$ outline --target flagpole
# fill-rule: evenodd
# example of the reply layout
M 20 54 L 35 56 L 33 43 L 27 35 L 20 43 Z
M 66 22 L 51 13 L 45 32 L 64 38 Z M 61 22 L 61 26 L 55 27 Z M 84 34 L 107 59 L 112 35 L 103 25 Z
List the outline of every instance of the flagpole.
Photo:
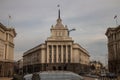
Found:
M 117 27 L 118 25 L 118 19 L 116 14 L 114 17 L 116 24 Z
M 8 16 L 8 28 L 9 26 L 9 14 Z
M 118 18 L 116 16 L 116 24 L 118 27 Z
M 10 27 L 10 21 L 11 17 L 12 16 L 8 15 L 8 27 Z

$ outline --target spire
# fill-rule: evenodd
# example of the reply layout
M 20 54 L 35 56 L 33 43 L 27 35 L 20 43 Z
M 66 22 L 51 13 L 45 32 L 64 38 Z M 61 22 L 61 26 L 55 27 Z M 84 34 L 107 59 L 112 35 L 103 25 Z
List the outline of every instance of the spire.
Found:
M 60 10 L 59 8 L 58 15 L 58 19 L 62 19 L 60 17 Z
M 58 9 L 58 16 L 57 23 L 61 23 L 62 19 L 61 21 L 60 12 L 60 7 L 59 9 L 60 5 L 57 5 Z
M 58 19 L 56 20 L 57 22 L 55 26 L 55 28 L 64 28 L 64 25 L 62 24 L 62 20 L 60 16 L 60 7 L 59 9 L 60 5 L 57 5 L 58 9 Z
M 59 7 L 58 14 L 58 19 L 60 19 L 60 7 L 59 9 L 60 5 L 57 5 L 58 9 Z

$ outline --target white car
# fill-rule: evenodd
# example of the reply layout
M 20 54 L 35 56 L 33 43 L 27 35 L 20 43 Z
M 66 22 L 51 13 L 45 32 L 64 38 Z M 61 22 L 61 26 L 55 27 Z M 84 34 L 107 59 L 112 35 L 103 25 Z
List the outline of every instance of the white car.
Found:
M 40 72 L 32 74 L 28 74 L 24 76 L 24 80 L 83 80 L 85 79 L 81 76 L 75 73 L 66 71 L 46 71 L 44 72 Z
M 23 79 L 24 80 L 32 80 L 32 78 L 33 74 L 28 74 L 24 76 Z

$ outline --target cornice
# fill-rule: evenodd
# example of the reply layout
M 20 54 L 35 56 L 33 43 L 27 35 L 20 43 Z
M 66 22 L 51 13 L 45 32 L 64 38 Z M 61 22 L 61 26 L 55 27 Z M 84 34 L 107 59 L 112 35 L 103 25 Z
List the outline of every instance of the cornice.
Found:
M 120 25 L 114 28 L 108 28 L 105 34 L 107 37 L 109 33 L 115 33 L 120 30 Z

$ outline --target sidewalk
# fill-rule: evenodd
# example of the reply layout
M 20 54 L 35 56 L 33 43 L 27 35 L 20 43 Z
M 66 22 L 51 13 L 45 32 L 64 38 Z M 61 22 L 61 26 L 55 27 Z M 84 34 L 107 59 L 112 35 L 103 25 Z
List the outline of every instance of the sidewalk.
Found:
M 13 78 L 4 77 L 0 77 L 0 80 L 11 80 Z

